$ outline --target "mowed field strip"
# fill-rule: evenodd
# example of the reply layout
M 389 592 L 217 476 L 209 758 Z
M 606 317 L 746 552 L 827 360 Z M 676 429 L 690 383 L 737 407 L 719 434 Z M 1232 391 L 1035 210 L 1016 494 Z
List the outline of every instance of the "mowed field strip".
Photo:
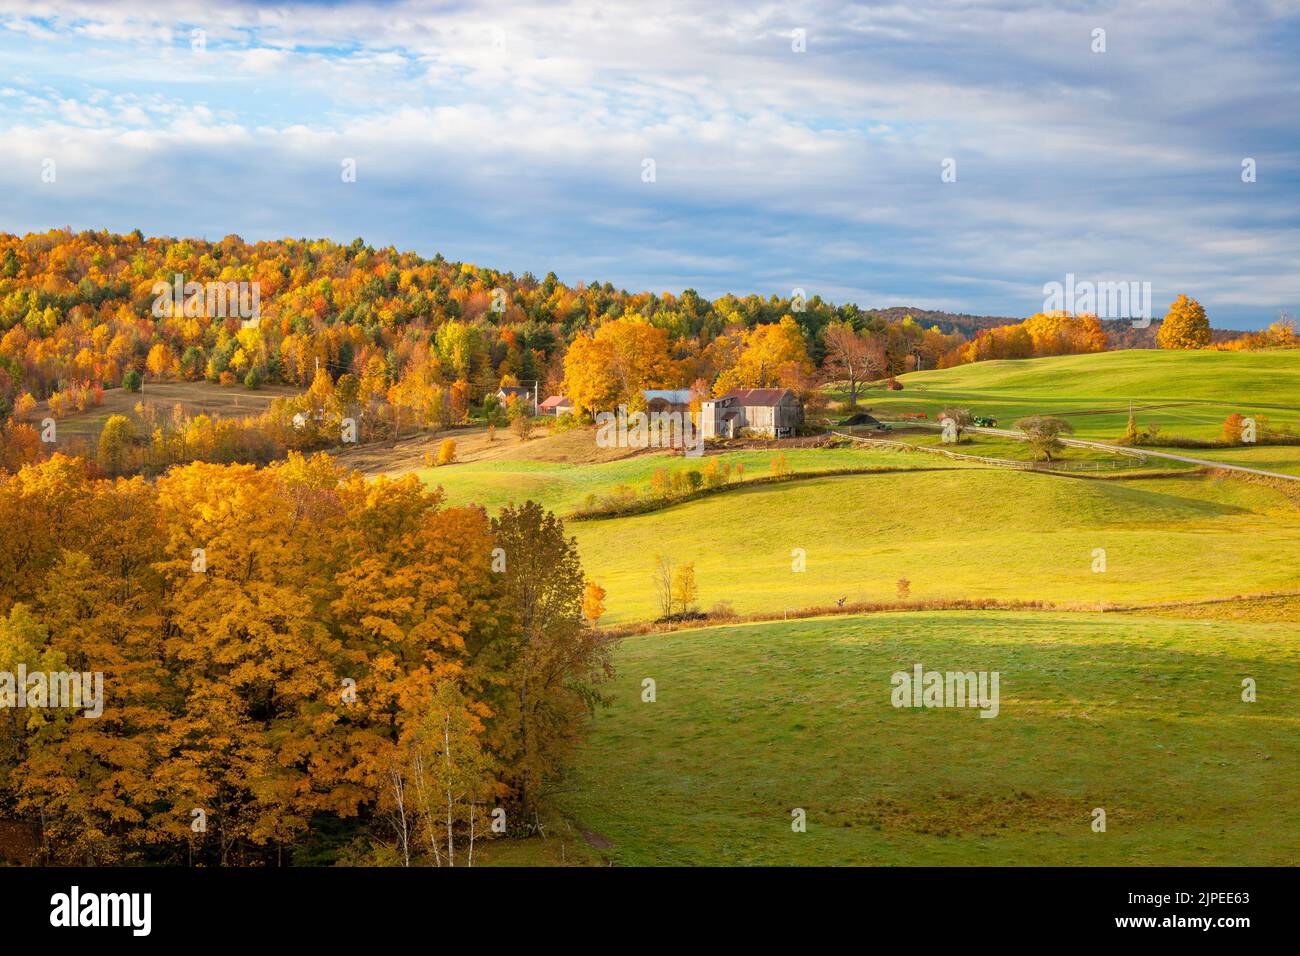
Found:
M 839 864 L 928 865 L 1294 865 L 1300 861 L 1300 792 L 1294 787 L 1300 752 L 1300 652 L 1291 626 L 1093 614 L 943 612 L 868 615 L 713 628 L 626 638 L 620 651 L 611 707 L 596 714 L 592 736 L 580 752 L 573 788 L 560 801 L 581 829 L 597 836 L 603 858 L 620 865 Z M 891 674 L 919 663 L 928 669 L 1000 672 L 1000 713 L 983 720 L 974 709 L 894 708 L 890 702 Z M 1255 678 L 1261 693 L 1253 705 L 1240 700 L 1243 677 Z M 791 832 L 793 808 L 807 811 L 807 833 Z M 1092 810 L 1107 812 L 1107 832 L 1092 832 Z M 655 680 L 656 700 L 642 702 L 642 681 Z

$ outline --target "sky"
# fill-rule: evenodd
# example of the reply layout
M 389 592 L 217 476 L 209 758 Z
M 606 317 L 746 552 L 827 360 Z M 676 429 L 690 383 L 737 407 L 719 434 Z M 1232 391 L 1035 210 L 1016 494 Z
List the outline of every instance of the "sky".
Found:
M 376 2 L 248 3 L 0 0 L 0 231 L 22 233 L 60 227 L 217 239 L 352 238 L 501 269 L 657 292 L 819 295 L 828 301 L 1022 317 L 1044 309 L 1046 283 L 1149 282 L 1156 316 L 1181 292 L 1201 300 L 1217 328 L 1260 328 L 1300 304 L 1300 0 L 1063 2 L 909 0 L 897 3 L 563 0 L 541 3 Z

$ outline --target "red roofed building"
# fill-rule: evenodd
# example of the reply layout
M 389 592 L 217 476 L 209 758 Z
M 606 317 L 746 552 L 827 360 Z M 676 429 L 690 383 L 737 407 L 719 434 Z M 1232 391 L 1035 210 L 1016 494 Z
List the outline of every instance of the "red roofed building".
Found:
M 539 405 L 539 414 L 547 416 L 555 416 L 573 412 L 573 402 L 565 396 L 550 396 Z
M 704 439 L 719 437 L 730 438 L 746 433 L 774 438 L 792 437 L 803 418 L 802 404 L 792 390 L 785 388 L 753 388 L 749 389 L 734 389 L 720 397 L 701 402 L 700 427 Z

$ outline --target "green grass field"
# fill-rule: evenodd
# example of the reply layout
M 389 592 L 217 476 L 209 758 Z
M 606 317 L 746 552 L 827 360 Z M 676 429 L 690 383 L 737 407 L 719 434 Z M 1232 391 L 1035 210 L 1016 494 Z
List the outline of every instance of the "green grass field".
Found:
M 1299 864 L 1300 652 L 1294 624 L 1300 597 L 1275 596 L 1124 612 L 897 612 L 732 625 L 626 637 L 617 654 L 611 707 L 598 712 L 569 779 L 553 797 L 546 840 L 503 841 L 484 846 L 482 862 L 501 865 L 1192 865 Z M 744 487 L 623 518 L 572 522 L 586 573 L 607 588 L 605 626 L 649 620 L 660 613 L 651 570 L 657 553 L 695 565 L 700 609 L 726 601 L 740 614 L 770 614 L 845 601 L 896 601 L 898 579 L 909 579 L 911 600 L 978 599 L 1035 600 L 1082 607 L 1186 602 L 1300 591 L 1300 495 L 1265 481 L 1197 475 L 1092 479 L 952 463 L 923 451 L 786 449 L 789 468 L 803 474 L 850 467 L 912 468 L 901 472 L 830 476 Z M 1187 437 L 1213 437 L 1231 410 L 1295 425 L 1300 416 L 1300 354 L 1127 352 L 981 365 L 905 376 L 903 392 L 870 392 L 864 402 L 879 416 L 960 404 L 1009 424 L 1027 413 L 1062 413 L 1086 439 L 1118 438 L 1132 397 L 1141 421 Z M 655 469 L 697 464 L 657 454 L 601 463 L 483 460 L 420 473 L 454 504 L 536 499 L 563 515 L 623 482 L 643 490 Z M 893 708 L 890 675 L 918 663 L 931 670 L 999 671 L 999 717 L 984 720 L 970 709 Z M 1298 448 L 1189 449 L 1192 455 L 1300 474 Z M 1028 448 L 1012 439 L 980 435 L 957 452 L 1022 461 Z M 768 475 L 772 450 L 729 453 L 751 479 Z M 891 437 L 934 445 L 939 435 L 916 430 Z M 1107 452 L 1070 450 L 1070 461 L 1105 461 Z M 1241 701 L 1243 678 L 1257 682 L 1258 702 Z M 791 832 L 796 807 L 807 812 L 807 833 Z M 1091 829 L 1097 806 L 1108 814 L 1105 834 Z M 641 701 L 646 678 L 656 683 L 656 701 Z M 805 555 L 806 571 L 792 568 L 796 548 Z M 1105 549 L 1105 571 L 1094 571 L 1097 549 Z
M 631 517 L 572 523 L 588 574 L 608 590 L 606 624 L 650 619 L 660 614 L 651 571 L 657 553 L 695 564 L 700 608 L 728 601 L 738 613 L 775 613 L 845 602 L 894 600 L 899 579 L 909 580 L 912 599 L 1018 599 L 1089 605 L 1191 600 L 1300 588 L 1300 569 L 1278 556 L 1293 552 L 1300 529 L 1300 508 L 1280 491 L 1250 482 L 1199 477 L 1088 480 L 951 463 L 939 456 L 881 449 L 785 449 L 789 469 L 803 474 L 851 467 L 914 468 L 914 473 L 814 477 L 791 483 L 740 488 Z M 1128 407 L 1116 397 L 1135 392 L 1138 403 L 1164 404 L 1184 393 L 1178 409 L 1192 408 L 1214 427 L 1232 407 L 1228 393 L 1267 397 L 1271 411 L 1300 404 L 1300 353 L 1188 353 L 1133 351 L 1013 362 L 993 362 L 906 376 L 907 390 L 879 398 L 897 410 L 922 407 L 932 414 L 953 401 L 1007 420 L 1029 412 L 1068 412 L 1082 436 L 1109 437 L 1108 427 L 1122 429 Z M 532 497 L 561 515 L 574 513 L 589 495 L 605 495 L 622 482 L 644 492 L 655 469 L 698 467 L 698 462 L 659 453 L 597 463 L 528 460 L 521 458 L 474 461 L 419 472 L 426 482 L 444 487 L 449 504 L 479 503 L 491 509 Z M 1259 467 L 1300 470 L 1299 448 L 1255 447 L 1214 451 L 1225 459 Z M 975 436 L 956 450 L 969 454 L 1023 460 L 1026 444 L 993 436 Z M 723 455 L 752 479 L 768 475 L 774 451 L 758 450 Z M 1069 461 L 1103 461 L 1106 452 L 1070 449 Z M 893 437 L 935 445 L 938 433 L 915 431 Z M 1105 549 L 1107 571 L 1093 572 L 1095 550 Z M 795 548 L 806 553 L 806 571 L 792 571 Z M 1190 467 L 1152 459 L 1155 468 L 1174 471 Z
M 899 578 L 908 578 L 914 599 L 989 598 L 1108 603 L 1167 601 L 1300 588 L 1300 567 L 1281 555 L 1295 555 L 1300 533 L 1300 509 L 1279 490 L 1238 480 L 1215 481 L 1199 477 L 1100 481 L 994 469 L 942 472 L 831 477 L 739 490 L 643 515 L 572 524 L 587 572 L 607 589 L 608 622 L 646 619 L 657 614 L 652 576 L 653 555 L 661 553 L 695 564 L 702 608 L 727 600 L 741 613 L 774 612 L 847 601 L 893 600 Z M 806 572 L 792 572 L 792 549 L 806 551 Z M 1093 573 L 1093 551 L 1105 548 L 1107 571 Z
M 1217 437 L 1224 418 L 1232 412 L 1265 414 L 1294 425 L 1300 418 L 1300 350 L 1268 352 L 1231 352 L 1133 350 L 1013 361 L 989 361 L 948 369 L 913 373 L 900 377 L 905 389 L 899 392 L 869 391 L 865 404 L 884 410 L 939 411 L 945 403 L 970 401 L 975 414 L 992 414 L 1008 425 L 1015 418 L 1034 413 L 1055 414 L 1071 419 L 1080 437 L 1103 439 L 1120 437 L 1127 421 L 1128 405 L 1164 407 L 1138 410 L 1139 423 L 1158 422 L 1163 429 L 1203 438 Z
M 599 712 L 561 806 L 614 864 L 1139 865 L 1300 864 L 1300 795 L 1295 786 L 1300 750 L 1300 718 L 1292 705 L 1300 692 L 1300 653 L 1289 625 L 1086 614 L 946 612 L 890 614 L 718 628 L 627 638 L 620 649 L 612 707 Z M 933 670 L 999 671 L 1000 714 L 989 720 L 968 709 L 894 709 L 889 676 L 918 662 Z M 1258 682 L 1258 703 L 1240 701 L 1245 676 Z M 791 832 L 791 809 L 807 811 L 807 832 Z M 1106 809 L 1107 832 L 1093 833 L 1091 811 Z M 656 702 L 641 702 L 643 679 L 656 681 Z
M 901 377 L 903 391 L 868 390 L 860 399 L 860 404 L 882 418 L 905 412 L 927 412 L 933 420 L 946 404 L 968 407 L 976 414 L 996 416 L 1001 427 L 1011 427 L 1016 419 L 1033 414 L 1054 414 L 1070 420 L 1077 437 L 1105 441 L 1119 439 L 1125 431 L 1130 400 L 1140 427 L 1156 423 L 1164 435 L 1210 440 L 1221 436 L 1223 420 L 1231 413 L 1267 417 L 1272 423 L 1300 430 L 1300 350 L 1265 352 L 1234 352 L 1131 350 L 1024 360 L 982 362 L 951 369 L 916 372 Z M 1187 455 L 1300 474 L 1300 445 L 1249 449 L 1187 449 Z
M 480 504 L 493 511 L 508 503 L 533 499 L 559 514 L 568 515 L 578 509 L 588 495 L 608 493 L 622 482 L 644 491 L 656 469 L 682 470 L 702 467 L 705 458 L 689 459 L 665 453 L 652 453 L 609 462 L 576 464 L 513 459 L 470 462 L 416 471 L 426 484 L 443 487 L 449 505 Z M 853 468 L 937 468 L 962 466 L 939 458 L 895 451 L 848 448 L 840 449 L 789 449 L 784 452 L 789 469 L 796 473 Z M 746 480 L 770 475 L 772 461 L 778 450 L 731 452 L 716 456 L 718 460 L 744 466 Z
M 730 865 L 1295 865 L 1299 863 L 1300 653 L 1295 624 L 1300 597 L 1276 596 L 1124 612 L 897 612 L 721 626 L 625 638 L 617 655 L 611 707 L 598 712 L 570 779 L 555 795 L 549 840 L 505 841 L 484 850 L 484 861 L 503 864 Z M 1086 606 L 1156 604 L 1300 591 L 1300 496 L 1269 482 L 1197 475 L 1092 479 L 966 465 L 939 470 L 835 476 L 742 488 L 629 517 L 571 523 L 587 574 L 607 588 L 605 625 L 647 620 L 660 614 L 651 571 L 656 553 L 694 564 L 701 609 L 726 601 L 742 614 L 897 598 L 897 580 L 909 579 L 911 600 L 994 598 Z M 1300 417 L 1300 354 L 1127 352 L 981 365 L 906 376 L 904 392 L 870 392 L 863 403 L 880 416 L 960 404 L 1010 425 L 1023 414 L 1062 413 L 1085 438 L 1112 439 L 1122 433 L 1132 397 L 1140 421 L 1186 437 L 1213 438 L 1231 410 L 1294 425 Z M 425 473 L 455 503 L 536 497 L 563 514 L 621 482 L 643 487 L 663 456 L 589 465 L 491 461 Z M 890 675 L 918 663 L 931 670 L 999 671 L 1000 715 L 983 720 L 973 710 L 893 708 Z M 807 472 L 860 464 L 928 467 L 945 461 L 922 451 L 787 450 L 792 470 Z M 1300 473 L 1300 448 L 1189 449 L 1188 455 Z M 1014 440 L 981 435 L 957 452 L 1021 460 L 1028 449 Z M 772 452 L 745 452 L 747 477 L 766 475 Z M 932 445 L 939 436 L 918 431 L 891 436 Z M 1070 450 L 1072 461 L 1105 460 L 1106 452 Z M 1247 676 L 1259 686 L 1257 703 L 1240 700 Z M 807 813 L 807 833 L 791 832 L 796 807 Z M 1093 832 L 1093 809 L 1107 811 L 1106 833 Z M 657 685 L 654 703 L 641 700 L 647 677 Z M 806 554 L 806 571 L 792 569 L 795 548 Z M 1094 571 L 1097 549 L 1105 550 L 1105 572 Z

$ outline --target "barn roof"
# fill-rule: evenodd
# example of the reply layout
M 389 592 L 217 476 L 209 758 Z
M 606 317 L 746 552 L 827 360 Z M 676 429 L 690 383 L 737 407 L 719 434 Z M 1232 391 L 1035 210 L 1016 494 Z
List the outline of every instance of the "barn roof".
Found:
M 544 400 L 539 407 L 548 409 L 562 405 L 571 405 L 572 403 L 566 396 L 553 395 Z
M 741 406 L 776 406 L 787 396 L 794 397 L 792 391 L 787 388 L 752 388 L 748 389 L 732 389 L 723 398 L 735 398 Z
M 691 394 L 689 389 L 642 389 L 642 394 L 647 403 L 656 400 L 661 400 L 670 404 L 687 405 L 691 400 Z

